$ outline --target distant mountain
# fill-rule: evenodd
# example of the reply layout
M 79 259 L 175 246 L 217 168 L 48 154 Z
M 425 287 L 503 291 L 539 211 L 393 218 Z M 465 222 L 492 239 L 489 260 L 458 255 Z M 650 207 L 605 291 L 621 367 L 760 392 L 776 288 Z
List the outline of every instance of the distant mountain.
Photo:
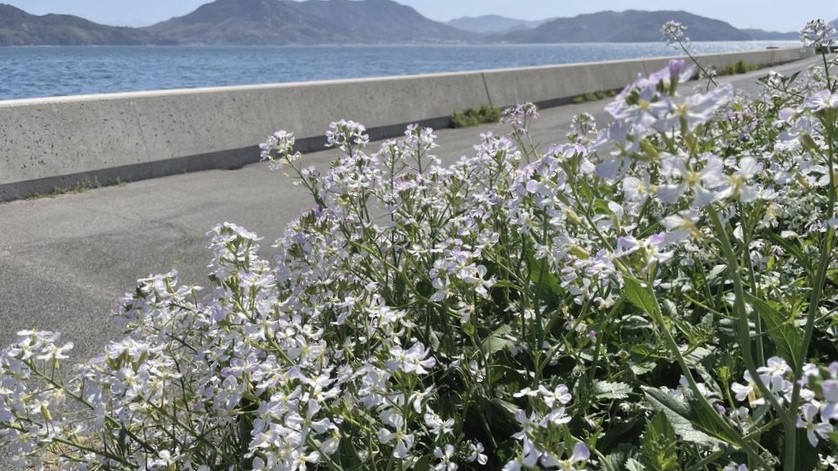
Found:
M 168 40 L 186 44 L 341 44 L 448 43 L 475 40 L 475 35 L 426 18 L 413 9 L 390 0 L 310 0 L 302 2 L 287 0 L 218 0 L 200 7 L 192 13 L 147 27 L 146 31 Z
M 42 16 L 32 15 L 24 11 L 6 4 L 0 4 L 0 46 L 21 45 L 134 45 L 159 43 L 161 41 L 149 32 L 131 28 L 106 26 L 94 23 L 76 16 L 51 14 Z
M 498 33 L 507 33 L 518 30 L 535 28 L 551 20 L 529 21 L 516 19 L 495 15 L 486 15 L 475 17 L 463 17 L 449 21 L 445 24 L 461 30 L 479 34 Z
M 780 32 L 768 31 L 757 29 L 743 29 L 742 31 L 755 40 L 800 40 L 800 32 Z
M 778 33 L 759 30 L 739 30 L 727 23 L 681 11 L 608 11 L 543 21 L 525 21 L 493 15 L 461 18 L 446 24 L 430 20 L 409 7 L 391 0 L 216 0 L 200 7 L 190 14 L 143 28 L 105 26 L 71 15 L 33 15 L 12 6 L 0 4 L 0 46 L 17 45 L 132 45 L 155 44 L 232 44 L 237 45 L 340 44 L 474 43 L 483 42 L 538 43 L 623 42 L 661 42 L 660 26 L 668 20 L 678 21 L 687 26 L 687 34 L 693 41 L 796 40 L 799 33 Z M 838 19 L 832 22 L 838 27 Z
M 687 36 L 694 41 L 739 41 L 752 39 L 749 35 L 725 22 L 704 17 L 681 11 L 645 11 L 629 10 L 621 12 L 608 11 L 591 14 L 580 15 L 573 18 L 560 18 L 546 23 L 534 29 L 512 32 L 498 38 L 499 40 L 514 43 L 572 43 L 595 42 L 656 42 L 661 40 L 660 28 L 666 21 L 675 20 L 687 26 Z

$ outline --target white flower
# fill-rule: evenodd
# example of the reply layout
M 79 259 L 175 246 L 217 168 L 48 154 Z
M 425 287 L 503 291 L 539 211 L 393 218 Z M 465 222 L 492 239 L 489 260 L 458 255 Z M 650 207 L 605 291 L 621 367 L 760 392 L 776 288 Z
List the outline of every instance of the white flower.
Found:
M 828 438 L 828 434 L 834 431 L 832 426 L 827 419 L 822 417 L 820 422 L 815 422 L 815 419 L 820 409 L 819 405 L 815 402 L 802 405 L 800 416 L 799 414 L 797 421 L 797 427 L 806 429 L 807 437 L 813 447 L 817 447 L 818 443 L 818 435 L 824 438 Z
M 407 457 L 414 444 L 414 435 L 412 434 L 405 433 L 404 430 L 399 430 L 395 432 L 383 428 L 379 430 L 378 437 L 380 443 L 386 445 L 395 440 L 396 444 L 393 450 L 393 457 L 400 459 L 403 459 Z
M 458 465 L 453 460 L 455 457 L 455 450 L 452 444 L 446 444 L 443 449 L 436 447 L 434 450 L 433 455 L 441 461 L 434 465 L 433 469 L 437 471 L 455 471 L 458 469 Z
M 756 372 L 760 373 L 760 377 L 768 386 L 770 391 L 778 395 L 782 395 L 791 388 L 792 384 L 785 379 L 786 374 L 791 372 L 791 368 L 786 361 L 778 357 L 772 357 L 767 360 L 767 366 L 758 368 Z
M 746 371 L 743 376 L 746 382 L 745 386 L 736 382 L 732 383 L 731 388 L 735 395 L 735 398 L 739 401 L 743 401 L 747 398 L 749 404 L 752 408 L 758 405 L 764 404 L 765 400 L 762 398 L 758 398 L 757 394 L 756 385 L 751 376 L 750 372 Z
M 822 386 L 822 390 L 825 404 L 821 413 L 822 417 L 826 420 L 838 420 L 838 380 L 833 379 L 823 381 Z
M 663 24 L 661 28 L 661 35 L 666 40 L 669 45 L 683 44 L 689 42 L 689 39 L 686 35 L 686 31 L 687 27 L 677 21 L 671 20 Z
M 469 444 L 469 454 L 466 458 L 467 462 L 476 462 L 481 465 L 485 465 L 488 461 L 488 456 L 482 452 L 485 450 L 481 442 L 474 442 Z
M 399 345 L 394 345 L 390 350 L 391 359 L 386 362 L 387 367 L 391 372 L 400 371 L 408 373 L 427 374 L 428 372 L 427 368 L 431 368 L 437 363 L 433 357 L 427 358 L 431 351 L 426 348 L 420 343 L 416 343 L 406 351 Z
M 830 45 L 833 43 L 836 30 L 832 25 L 821 19 L 809 21 L 801 32 L 801 40 L 806 48 L 807 47 L 813 46 L 817 48 L 825 47 Z
M 704 207 L 720 198 L 720 194 L 714 190 L 724 182 L 723 164 L 717 157 L 711 154 L 702 155 L 703 167 L 699 170 L 694 170 L 687 160 L 687 156 L 677 155 L 663 155 L 661 162 L 661 173 L 668 181 L 658 187 L 658 197 L 666 203 L 673 204 L 677 202 L 683 194 L 689 190 L 694 194 L 692 206 L 698 208 Z

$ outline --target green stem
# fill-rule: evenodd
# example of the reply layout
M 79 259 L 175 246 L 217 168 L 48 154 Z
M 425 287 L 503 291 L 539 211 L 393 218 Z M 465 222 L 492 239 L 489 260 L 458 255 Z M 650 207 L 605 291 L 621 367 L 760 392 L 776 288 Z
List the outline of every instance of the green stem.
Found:
M 813 285 L 808 307 L 803 339 L 798 356 L 800 360 L 794 366 L 794 379 L 801 378 L 803 365 L 813 338 L 815 321 L 829 266 L 832 261 L 832 252 L 835 240 L 835 231 L 834 227 L 828 227 L 823 247 Z M 825 139 L 828 145 L 829 196 L 826 220 L 834 218 L 836 198 L 835 168 L 834 164 L 835 148 L 833 138 L 835 134 L 835 120 L 825 123 L 826 131 Z M 796 427 L 790 434 L 788 430 L 786 436 L 784 466 L 788 469 L 793 469 L 795 462 L 795 456 L 797 433 Z M 789 406 L 790 413 L 796 412 L 800 404 L 802 385 L 800 381 L 794 381 L 792 396 Z
M 748 221 L 740 207 L 739 212 L 742 229 L 744 252 L 744 260 L 749 276 L 751 284 L 751 289 L 755 297 L 758 297 L 758 288 L 750 252 L 751 238 L 751 230 L 747 223 Z M 753 322 L 754 322 L 756 349 L 756 363 L 762 365 L 766 362 L 764 347 L 763 329 L 762 320 L 758 313 L 754 310 Z
M 712 223 L 718 236 L 727 264 L 729 274 L 733 282 L 735 295 L 734 308 L 737 326 L 736 331 L 746 368 L 760 393 L 771 405 L 776 411 L 785 426 L 786 440 L 793 434 L 796 439 L 796 419 L 794 409 L 785 410 L 767 387 L 757 371 L 751 347 L 751 340 L 749 336 L 749 322 L 738 261 L 733 249 L 725 227 L 714 207 L 709 205 L 708 211 Z M 791 448 L 792 457 L 796 451 Z

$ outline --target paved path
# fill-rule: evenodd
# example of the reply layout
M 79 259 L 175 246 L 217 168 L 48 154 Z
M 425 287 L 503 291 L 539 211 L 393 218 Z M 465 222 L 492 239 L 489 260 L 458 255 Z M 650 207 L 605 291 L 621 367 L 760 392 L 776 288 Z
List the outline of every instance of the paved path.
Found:
M 255 164 L 236 171 L 208 171 L 156 179 L 60 196 L 0 204 L 0 346 L 8 345 L 18 330 L 31 328 L 62 331 L 65 339 L 76 342 L 76 359 L 89 358 L 118 333 L 108 319 L 111 308 L 122 293 L 134 289 L 136 278 L 177 269 L 185 282 L 206 285 L 206 266 L 209 261 L 205 235 L 215 224 L 226 221 L 241 225 L 264 237 L 263 252 L 269 255 L 271 242 L 282 234 L 286 224 L 302 210 L 310 206 L 310 200 L 280 174 L 269 171 L 265 164 Z M 533 127 L 537 142 L 549 144 L 563 139 L 573 115 L 584 110 L 601 117 L 605 101 L 547 109 Z M 469 153 L 483 131 L 502 132 L 500 125 L 457 130 L 440 130 L 438 155 L 447 161 Z M 303 156 L 309 164 L 325 165 L 336 156 L 330 150 Z M 755 79 L 763 73 L 753 73 L 732 79 L 737 87 L 753 91 Z M 799 63 L 779 68 L 780 72 L 801 68 Z

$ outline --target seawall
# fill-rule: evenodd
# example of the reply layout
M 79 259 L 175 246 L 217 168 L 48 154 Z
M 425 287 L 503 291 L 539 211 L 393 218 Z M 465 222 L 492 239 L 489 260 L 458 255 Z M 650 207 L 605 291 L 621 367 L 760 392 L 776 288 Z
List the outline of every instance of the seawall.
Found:
M 640 75 L 664 68 L 669 59 L 657 58 L 486 71 L 332 81 L 93 95 L 53 98 L 0 101 L 0 201 L 16 199 L 32 193 L 43 193 L 89 181 L 129 181 L 200 170 L 237 168 L 259 160 L 258 144 L 277 128 L 295 132 L 301 152 L 322 148 L 324 131 L 330 122 L 343 118 L 365 123 L 373 139 L 401 135 L 406 124 L 415 123 L 438 128 L 449 126 L 451 113 L 488 104 L 503 107 L 530 100 L 545 108 L 569 103 L 574 97 L 597 91 L 620 89 Z M 750 65 L 769 66 L 807 58 L 814 52 L 796 48 L 699 56 L 703 65 L 721 68 L 741 60 Z

